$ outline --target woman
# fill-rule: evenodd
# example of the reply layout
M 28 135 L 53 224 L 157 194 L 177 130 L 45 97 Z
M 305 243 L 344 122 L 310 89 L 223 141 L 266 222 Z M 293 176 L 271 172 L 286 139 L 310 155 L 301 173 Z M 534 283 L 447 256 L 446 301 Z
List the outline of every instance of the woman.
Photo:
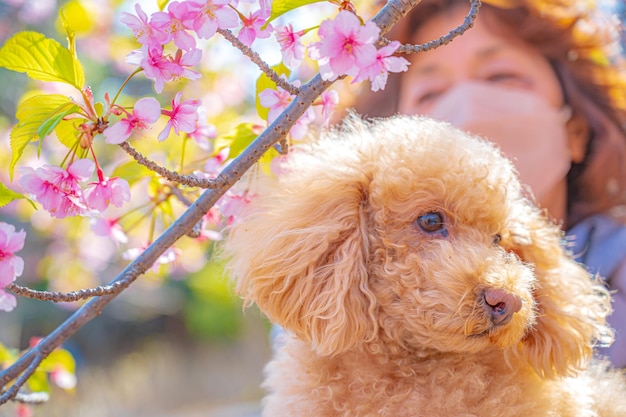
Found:
M 611 22 L 594 20 L 592 2 L 572 0 L 484 0 L 473 28 L 446 46 L 412 55 L 410 70 L 391 79 L 384 97 L 377 95 L 371 100 L 361 100 L 356 110 L 370 117 L 399 113 L 421 114 L 446 121 L 496 142 L 517 166 L 522 181 L 541 206 L 566 229 L 571 251 L 593 273 L 600 273 L 614 291 L 614 311 L 609 321 L 616 330 L 616 340 L 610 348 L 602 350 L 616 366 L 626 367 L 626 227 L 623 222 L 626 200 L 626 70 L 621 61 L 610 61 L 615 51 Z M 469 2 L 465 0 L 425 0 L 388 36 L 406 43 L 420 44 L 440 37 L 459 24 L 467 13 Z

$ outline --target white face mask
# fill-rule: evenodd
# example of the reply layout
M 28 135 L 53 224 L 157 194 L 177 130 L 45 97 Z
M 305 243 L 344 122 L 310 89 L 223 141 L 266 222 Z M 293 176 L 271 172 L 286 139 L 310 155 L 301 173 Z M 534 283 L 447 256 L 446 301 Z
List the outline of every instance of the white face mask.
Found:
M 566 176 L 571 164 L 571 159 L 565 125 L 570 116 L 564 114 L 564 109 L 556 109 L 535 93 L 478 82 L 462 82 L 441 96 L 426 115 L 436 119 L 446 121 L 470 133 L 484 137 L 499 145 L 503 153 L 513 161 L 519 173 L 521 182 L 529 186 L 535 196 L 539 200 Z

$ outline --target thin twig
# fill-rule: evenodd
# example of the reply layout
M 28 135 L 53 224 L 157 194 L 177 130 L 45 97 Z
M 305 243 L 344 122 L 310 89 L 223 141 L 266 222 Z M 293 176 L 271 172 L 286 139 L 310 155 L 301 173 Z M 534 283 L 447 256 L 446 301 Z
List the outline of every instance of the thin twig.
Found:
M 262 59 L 258 54 L 249 47 L 243 43 L 228 29 L 218 29 L 218 32 L 228 40 L 233 46 L 241 51 L 245 55 L 255 64 L 277 85 L 293 95 L 297 95 L 300 93 L 300 89 L 283 78 L 266 63 Z
M 12 283 L 4 288 L 16 295 L 43 301 L 62 302 L 72 302 L 76 301 L 104 295 L 116 294 L 125 289 L 129 285 L 123 285 L 120 283 L 114 283 L 110 285 L 103 286 L 64 293 L 55 291 L 41 291 L 35 290 Z
M 184 175 L 170 170 L 147 158 L 126 141 L 118 145 L 141 165 L 169 180 L 170 181 L 192 187 L 197 187 L 205 189 L 210 189 L 217 188 L 224 185 L 218 183 L 217 179 L 209 179 L 203 178 L 193 175 Z
M 43 360 L 48 355 L 43 353 L 37 353 L 32 359 L 29 364 L 24 371 L 15 381 L 15 383 L 0 395 L 0 405 L 5 403 L 8 401 L 17 397 L 19 393 L 20 388 L 24 385 L 29 377 L 35 372 L 37 368 Z
M 430 41 L 423 44 L 404 44 L 399 47 L 396 52 L 399 53 L 412 54 L 426 51 L 440 47 L 449 43 L 455 38 L 461 35 L 472 27 L 477 16 L 481 4 L 481 0 L 470 0 L 470 9 L 463 22 L 463 23 L 446 34 L 435 40 Z M 386 45 L 392 41 L 382 36 L 381 36 L 379 40 L 381 44 Z

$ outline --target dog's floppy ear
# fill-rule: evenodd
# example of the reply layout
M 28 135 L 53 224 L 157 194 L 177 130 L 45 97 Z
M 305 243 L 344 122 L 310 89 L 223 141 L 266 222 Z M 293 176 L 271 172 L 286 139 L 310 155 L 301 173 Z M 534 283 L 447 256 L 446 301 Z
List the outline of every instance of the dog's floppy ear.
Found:
M 564 249 L 561 231 L 533 207 L 525 204 L 525 212 L 515 216 L 523 223 L 517 232 L 514 227 L 512 232 L 515 245 L 512 249 L 525 261 L 533 265 L 537 279 L 534 295 L 537 306 L 536 323 L 519 345 L 517 353 L 526 359 L 541 376 L 550 378 L 575 374 L 580 369 L 584 367 L 592 355 L 593 347 L 597 342 L 606 343 L 612 341 L 613 333 L 606 325 L 606 317 L 610 312 L 610 296 L 605 286 L 589 275 L 583 266 L 574 261 Z
M 317 172 L 312 166 L 313 178 L 290 178 L 288 173 L 285 181 L 273 187 L 261 187 L 257 201 L 252 204 L 250 209 L 232 229 L 225 245 L 225 254 L 231 258 L 228 271 L 237 282 L 237 291 L 249 302 L 255 302 L 270 319 L 309 342 L 318 353 L 326 355 L 339 353 L 371 337 L 376 330 L 376 320 L 374 315 L 375 299 L 369 288 L 367 267 L 368 245 L 366 210 L 367 192 L 367 181 L 357 168 L 351 178 L 349 168 L 342 169 L 342 173 L 333 178 L 333 166 L 324 161 L 324 167 Z M 321 162 L 310 160 L 313 165 Z

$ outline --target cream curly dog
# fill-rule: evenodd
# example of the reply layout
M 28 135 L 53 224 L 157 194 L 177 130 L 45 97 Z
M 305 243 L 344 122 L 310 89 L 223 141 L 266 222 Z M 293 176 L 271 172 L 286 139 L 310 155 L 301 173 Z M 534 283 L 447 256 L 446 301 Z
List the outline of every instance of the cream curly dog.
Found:
M 264 417 L 362 416 L 421 417 L 569 417 L 626 416 L 626 386 L 622 375 L 590 360 L 594 343 L 613 337 L 604 320 L 610 309 L 608 292 L 565 252 L 561 233 L 524 195 L 512 166 L 491 144 L 429 119 L 400 117 L 368 123 L 352 117 L 345 128 L 331 132 L 314 144 L 291 153 L 279 179 L 260 184 L 257 198 L 233 229 L 224 250 L 231 259 L 229 269 L 241 295 L 258 306 L 273 321 L 287 330 L 288 335 L 267 370 Z

